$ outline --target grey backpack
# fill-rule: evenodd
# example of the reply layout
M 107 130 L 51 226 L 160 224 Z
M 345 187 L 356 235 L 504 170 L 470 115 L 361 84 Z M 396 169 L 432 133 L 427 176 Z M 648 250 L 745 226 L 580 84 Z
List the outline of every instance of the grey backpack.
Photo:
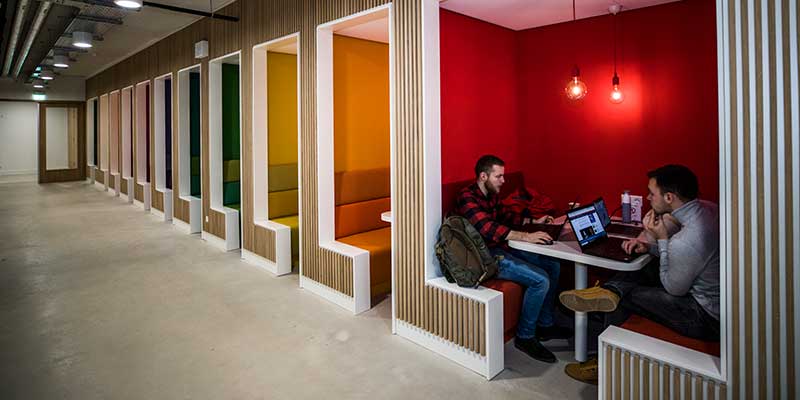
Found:
M 497 260 L 491 255 L 485 242 L 477 230 L 470 224 L 468 220 L 460 216 L 451 216 L 445 219 L 440 228 L 435 250 L 444 276 L 448 282 L 455 283 L 462 287 L 474 288 L 495 275 L 498 270 Z

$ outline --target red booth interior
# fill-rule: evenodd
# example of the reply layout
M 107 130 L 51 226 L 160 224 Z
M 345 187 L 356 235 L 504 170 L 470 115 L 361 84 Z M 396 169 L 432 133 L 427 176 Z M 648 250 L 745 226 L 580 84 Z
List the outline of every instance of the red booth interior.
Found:
M 523 184 L 551 197 L 559 210 L 577 198 L 584 203 L 603 195 L 611 211 L 619 206 L 622 190 L 647 197 L 647 171 L 668 163 L 682 163 L 698 174 L 702 198 L 718 202 L 718 132 L 715 3 L 707 0 L 685 0 L 623 12 L 617 17 L 617 67 L 625 100 L 617 105 L 609 101 L 613 71 L 613 19 L 609 15 L 518 31 L 445 10 L 440 9 L 441 71 L 442 170 L 443 212 L 451 209 L 456 192 L 472 180 L 474 163 L 482 154 L 494 154 L 505 160 L 508 175 L 503 194 Z M 504 292 L 506 337 L 513 336 L 522 296 L 522 288 L 510 282 L 492 281 L 486 285 Z M 576 63 L 589 90 L 586 97 L 577 101 L 567 100 L 563 90 Z M 641 330 L 653 337 L 664 330 L 648 325 Z M 661 335 L 673 342 L 681 342 L 672 335 Z M 634 328 L 643 324 L 628 324 Z

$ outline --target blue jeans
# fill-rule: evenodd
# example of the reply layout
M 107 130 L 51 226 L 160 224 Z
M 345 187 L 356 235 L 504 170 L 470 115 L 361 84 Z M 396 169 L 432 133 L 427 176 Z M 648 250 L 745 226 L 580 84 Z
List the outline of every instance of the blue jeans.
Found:
M 499 268 L 497 278 L 514 282 L 526 287 L 524 295 L 522 309 L 517 328 L 517 337 L 523 339 L 535 337 L 537 325 L 547 327 L 554 325 L 553 313 L 555 296 L 558 286 L 560 267 L 558 260 L 545 256 L 513 249 L 491 248 L 491 253 L 495 256 L 500 255 L 505 258 L 498 263 Z

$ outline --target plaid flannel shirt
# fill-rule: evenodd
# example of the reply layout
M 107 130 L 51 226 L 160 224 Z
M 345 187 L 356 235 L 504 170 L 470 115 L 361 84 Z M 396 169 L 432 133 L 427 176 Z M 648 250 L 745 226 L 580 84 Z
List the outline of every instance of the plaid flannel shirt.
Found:
M 456 207 L 457 213 L 467 219 L 483 237 L 488 247 L 495 247 L 500 246 L 507 249 L 507 243 L 506 239 L 513 227 L 520 226 L 525 218 L 530 217 L 524 209 L 522 213 L 515 212 L 501 203 L 498 194 L 484 195 L 476 183 L 474 183 L 460 191 L 456 201 Z

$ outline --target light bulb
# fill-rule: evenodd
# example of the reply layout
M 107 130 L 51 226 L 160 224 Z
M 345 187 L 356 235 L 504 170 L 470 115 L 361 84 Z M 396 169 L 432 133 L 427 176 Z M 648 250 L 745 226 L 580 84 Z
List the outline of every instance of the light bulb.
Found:
M 568 98 L 572 100 L 577 100 L 582 98 L 586 95 L 588 91 L 586 85 L 580 80 L 578 74 L 569 81 L 565 89 Z
M 621 103 L 624 99 L 624 95 L 619 86 L 619 77 L 615 74 L 612 80 L 612 90 L 610 94 L 609 100 L 613 103 L 617 104 Z

